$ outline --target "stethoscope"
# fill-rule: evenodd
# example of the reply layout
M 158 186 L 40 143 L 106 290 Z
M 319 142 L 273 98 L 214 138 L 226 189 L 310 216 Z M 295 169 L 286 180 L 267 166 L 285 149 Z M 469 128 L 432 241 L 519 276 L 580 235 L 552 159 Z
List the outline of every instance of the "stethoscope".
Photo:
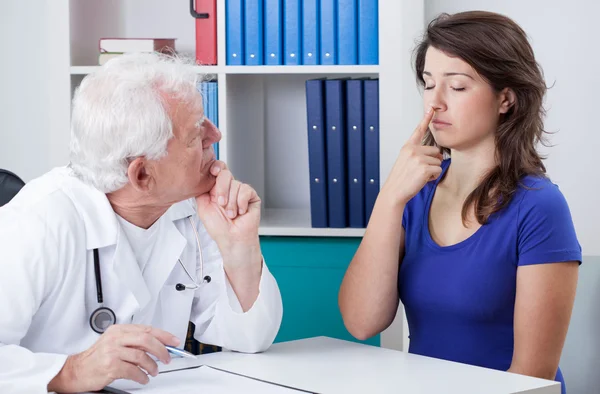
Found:
M 100 305 L 90 316 L 90 325 L 93 331 L 100 334 L 104 333 L 110 326 L 116 323 L 116 316 L 113 309 L 103 306 L 103 296 L 98 248 L 93 250 L 95 279 L 97 294 L 97 301 Z M 200 256 L 200 275 L 203 279 L 202 282 L 211 283 L 211 278 L 209 275 L 203 276 L 203 257 L 201 245 L 198 232 L 190 215 L 188 217 L 195 235 Z M 187 289 L 194 290 L 199 288 L 200 286 L 186 268 L 180 259 L 177 260 L 193 284 L 186 284 L 178 283 L 174 286 L 177 291 L 182 291 Z

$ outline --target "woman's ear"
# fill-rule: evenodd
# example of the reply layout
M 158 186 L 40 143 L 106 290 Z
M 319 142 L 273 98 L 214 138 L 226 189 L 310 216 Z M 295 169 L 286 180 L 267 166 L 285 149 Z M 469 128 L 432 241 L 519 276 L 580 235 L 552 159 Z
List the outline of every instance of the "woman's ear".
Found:
M 509 88 L 505 88 L 500 92 L 499 99 L 499 114 L 506 114 L 514 105 L 516 100 L 516 96 L 513 90 Z
M 129 165 L 128 170 L 128 178 L 133 188 L 139 191 L 147 192 L 149 189 L 152 181 L 152 177 L 148 168 L 147 167 L 148 163 L 144 157 L 138 157 L 132 161 Z

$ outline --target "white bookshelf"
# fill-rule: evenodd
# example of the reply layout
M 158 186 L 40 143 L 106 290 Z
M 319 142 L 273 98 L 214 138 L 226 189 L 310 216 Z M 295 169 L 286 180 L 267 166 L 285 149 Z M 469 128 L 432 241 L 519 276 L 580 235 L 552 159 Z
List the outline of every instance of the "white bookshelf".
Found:
M 264 202 L 260 230 L 260 235 L 277 236 L 351 237 L 362 237 L 365 229 L 319 229 L 310 227 L 310 215 L 305 91 L 304 83 L 309 78 L 377 77 L 380 82 L 380 181 L 383 185 L 404 142 L 410 136 L 422 113 L 422 101 L 417 88 L 411 62 L 412 49 L 424 26 L 424 0 L 379 0 L 379 65 L 325 66 L 227 66 L 225 59 L 225 0 L 219 0 L 217 9 L 218 55 L 219 64 L 215 66 L 196 66 L 198 74 L 212 74 L 219 82 L 219 126 L 224 137 L 220 143 L 220 158 L 226 161 L 237 178 L 254 186 Z M 102 37 L 175 37 L 177 52 L 193 58 L 195 50 L 195 21 L 189 14 L 189 0 L 110 0 L 100 1 L 56 0 L 55 24 L 68 27 L 68 32 L 61 31 L 63 53 L 69 52 L 64 62 L 71 81 L 71 93 L 86 75 L 98 69 L 98 40 Z M 402 312 L 399 317 L 381 336 L 382 347 L 401 349 L 407 344 L 407 330 L 403 328 Z M 65 101 L 60 113 L 64 118 L 60 123 L 67 131 L 70 103 Z

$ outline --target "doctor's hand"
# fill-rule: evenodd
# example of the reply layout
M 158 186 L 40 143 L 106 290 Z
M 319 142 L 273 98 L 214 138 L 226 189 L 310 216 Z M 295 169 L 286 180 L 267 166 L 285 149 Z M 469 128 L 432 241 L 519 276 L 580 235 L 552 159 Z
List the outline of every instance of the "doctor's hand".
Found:
M 422 189 L 428 181 L 435 180 L 441 174 L 442 170 L 441 165 L 443 157 L 438 147 L 429 146 L 423 146 L 422 141 L 435 112 L 431 107 L 429 109 L 411 136 L 402 148 L 398 157 L 385 183 L 382 187 L 379 197 L 391 202 L 395 206 L 400 205 L 404 205 Z
M 176 337 L 165 331 L 150 326 L 126 324 L 118 324 L 109 327 L 99 338 L 94 345 L 84 352 L 69 356 L 62 369 L 48 385 L 48 391 L 65 392 L 83 392 L 100 390 L 117 379 L 126 379 L 135 381 L 141 384 L 146 384 L 150 381 L 147 375 L 156 376 L 158 372 L 158 366 L 149 354 L 166 363 L 170 362 L 170 356 L 165 345 L 177 346 L 180 342 Z
M 251 308 L 258 296 L 259 286 L 262 270 L 262 257 L 258 233 L 260 218 L 261 201 L 255 190 L 251 186 L 236 181 L 224 162 L 216 161 L 211 168 L 211 174 L 216 177 L 215 185 L 209 192 L 196 197 L 198 215 L 210 236 L 216 243 L 223 259 L 223 266 L 228 279 L 244 312 Z
M 224 162 L 216 161 L 211 169 L 211 174 L 216 177 L 215 186 L 207 193 L 196 197 L 199 216 L 208 232 L 218 245 L 222 253 L 241 247 L 253 245 L 258 242 L 258 230 L 260 222 L 260 216 L 261 200 L 254 189 L 250 185 L 242 183 L 234 178 Z

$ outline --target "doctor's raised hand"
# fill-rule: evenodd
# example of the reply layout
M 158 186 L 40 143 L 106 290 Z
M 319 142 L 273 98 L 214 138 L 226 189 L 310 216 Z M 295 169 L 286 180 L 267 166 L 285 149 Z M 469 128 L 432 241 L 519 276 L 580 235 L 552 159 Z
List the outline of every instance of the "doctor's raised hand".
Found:
M 210 173 L 216 178 L 214 187 L 208 192 L 196 197 L 198 215 L 202 221 L 207 231 L 216 242 L 223 257 L 224 269 L 239 300 L 243 310 L 248 310 L 258 295 L 258 284 L 260 277 L 262 265 L 258 233 L 260 217 L 261 200 L 254 189 L 249 185 L 236 180 L 224 162 L 218 161 L 211 166 Z
M 279 288 L 262 256 L 259 242 L 260 200 L 253 188 L 236 180 L 224 162 L 217 160 L 212 146 L 222 138 L 219 130 L 205 115 L 206 104 L 197 87 L 201 78 L 194 63 L 175 56 L 152 53 L 131 53 L 113 59 L 83 79 L 73 98 L 69 165 L 55 169 L 28 183 L 10 203 L 0 208 L 0 360 L 0 393 L 17 389 L 29 393 L 95 391 L 119 378 L 145 383 L 158 373 L 157 360 L 170 361 L 165 345 L 182 346 L 187 338 L 189 322 L 195 325 L 194 336 L 199 342 L 239 352 L 253 353 L 268 350 L 278 332 L 283 312 Z M 99 309 L 108 320 L 97 320 Z

